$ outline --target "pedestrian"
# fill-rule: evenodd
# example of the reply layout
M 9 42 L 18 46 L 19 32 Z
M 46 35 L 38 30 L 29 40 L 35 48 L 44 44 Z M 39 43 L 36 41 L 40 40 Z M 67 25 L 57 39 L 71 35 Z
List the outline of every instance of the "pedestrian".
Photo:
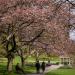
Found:
M 45 70 L 45 62 L 43 61 L 41 65 L 42 72 L 46 71 Z
M 20 74 L 20 73 L 25 74 L 24 70 L 20 67 L 19 63 L 18 62 L 15 67 L 16 71 L 16 72 Z
M 40 64 L 38 60 L 35 65 L 36 69 L 36 72 L 39 73 L 40 73 Z

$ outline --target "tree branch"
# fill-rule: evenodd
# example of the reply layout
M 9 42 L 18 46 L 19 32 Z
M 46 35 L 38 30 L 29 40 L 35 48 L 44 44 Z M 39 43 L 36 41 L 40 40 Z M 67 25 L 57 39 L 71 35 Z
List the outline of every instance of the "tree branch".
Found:
M 39 34 L 37 35 L 32 39 L 28 41 L 22 41 L 20 42 L 25 42 L 25 44 L 28 44 L 33 42 L 38 38 L 39 38 L 44 31 L 46 29 L 43 29 L 39 32 L 41 33 L 37 33 Z

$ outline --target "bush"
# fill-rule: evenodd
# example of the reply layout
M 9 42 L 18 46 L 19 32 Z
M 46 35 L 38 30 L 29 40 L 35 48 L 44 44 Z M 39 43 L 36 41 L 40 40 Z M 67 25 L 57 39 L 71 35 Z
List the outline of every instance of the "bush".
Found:
M 56 62 L 56 65 L 59 65 L 59 62 Z
M 72 67 L 68 66 L 63 66 L 58 69 L 72 69 Z

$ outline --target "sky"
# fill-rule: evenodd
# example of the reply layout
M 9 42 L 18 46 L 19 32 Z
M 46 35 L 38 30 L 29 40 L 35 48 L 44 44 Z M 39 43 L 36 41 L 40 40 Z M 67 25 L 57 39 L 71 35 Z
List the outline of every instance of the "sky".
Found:
M 71 29 L 73 30 L 70 30 L 69 35 L 70 40 L 71 40 L 75 41 L 75 29 Z M 71 9 L 71 13 L 75 15 L 75 9 Z M 75 0 L 68 0 L 71 1 L 75 2 Z M 75 20 L 74 18 L 74 22 L 75 24 Z M 73 20 L 72 19 L 72 21 L 73 21 Z
M 75 30 L 70 30 L 69 35 L 70 39 L 74 41 L 75 41 Z

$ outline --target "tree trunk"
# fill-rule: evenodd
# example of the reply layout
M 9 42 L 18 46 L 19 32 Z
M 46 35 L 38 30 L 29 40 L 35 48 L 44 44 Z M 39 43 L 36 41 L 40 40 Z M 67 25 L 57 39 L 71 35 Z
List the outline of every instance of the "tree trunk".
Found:
M 40 60 L 39 59 L 39 54 L 40 53 L 36 52 L 36 61 Z
M 21 67 L 24 68 L 24 59 L 23 54 L 24 56 L 23 51 L 22 49 L 21 52 L 21 57 L 20 55 L 21 59 Z
M 21 55 L 21 65 L 23 69 L 24 67 L 24 59 Z
M 13 68 L 13 58 L 9 59 L 11 58 L 8 58 L 7 66 L 7 70 L 8 72 L 12 72 Z

